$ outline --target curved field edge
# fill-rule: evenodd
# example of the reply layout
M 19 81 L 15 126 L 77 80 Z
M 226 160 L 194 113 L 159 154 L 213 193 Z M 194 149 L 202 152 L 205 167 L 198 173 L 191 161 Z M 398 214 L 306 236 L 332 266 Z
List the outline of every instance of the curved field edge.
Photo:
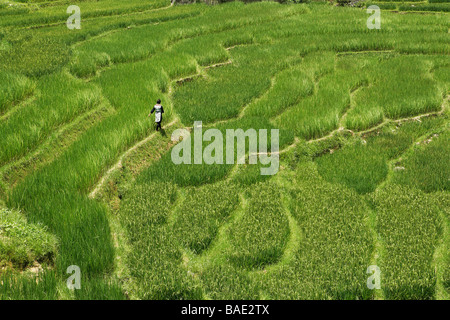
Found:
M 187 288 L 186 294 L 194 294 L 193 297 L 197 297 L 197 295 L 199 292 L 197 287 L 200 283 L 196 276 L 195 272 L 193 272 L 193 280 L 191 281 L 186 282 L 186 283 L 180 278 L 181 283 L 185 283 L 182 286 L 183 288 Z M 238 278 L 239 279 L 238 283 L 241 284 L 248 284 L 253 282 L 254 281 L 250 281 L 248 275 L 244 272 L 240 270 L 230 269 L 225 268 L 227 267 L 221 266 L 227 270 L 225 274 L 232 275 L 239 275 Z M 213 286 L 215 285 L 214 284 L 217 279 L 214 271 L 212 271 L 212 275 L 210 271 L 208 275 L 209 276 L 205 276 L 206 278 L 203 282 L 207 283 L 210 288 L 218 288 Z M 254 289 L 249 290 L 249 292 L 258 292 L 263 296 L 267 296 L 267 293 L 261 293 L 264 292 L 257 288 L 252 288 Z M 213 290 L 211 291 L 217 294 L 216 297 L 221 297 L 220 293 L 218 293 L 217 292 Z M 236 294 L 236 291 L 230 289 L 230 294 Z M 201 295 L 199 296 L 205 297 L 212 296 L 209 294 L 205 294 L 207 295 Z M 109 162 L 110 164 L 114 162 L 113 157 Z M 171 290 L 167 291 L 166 290 L 166 294 L 170 294 Z M 291 225 L 292 218 L 290 218 L 289 225 Z M 228 279 L 221 279 L 227 283 Z M 133 142 L 127 145 L 132 147 Z M 97 286 L 99 285 L 93 281 L 93 282 L 91 282 Z M 161 229 L 161 233 L 165 231 L 165 229 Z M 289 241 L 288 243 L 286 248 L 290 247 L 289 246 Z M 95 297 L 95 291 L 93 296 L 92 294 L 91 297 Z M 183 255 L 181 255 L 182 260 L 180 261 L 183 261 Z M 141 137 L 145 137 L 145 133 L 144 135 L 141 135 Z M 284 261 L 282 257 L 280 261 Z M 214 268 L 219 268 L 219 265 Z M 158 297 L 164 297 L 164 295 L 160 296 Z M 114 285 L 111 287 L 115 288 Z M 103 166 L 104 168 L 108 166 Z M 92 185 L 92 182 L 89 184 Z M 323 293 L 326 294 L 330 294 L 328 293 Z M 176 108 L 175 106 L 175 110 L 176 112 Z M 123 149 L 121 150 L 125 150 L 127 149 Z M 89 296 L 88 294 L 85 296 Z M 115 289 L 111 290 L 114 291 Z M 176 235 L 173 236 L 176 237 Z

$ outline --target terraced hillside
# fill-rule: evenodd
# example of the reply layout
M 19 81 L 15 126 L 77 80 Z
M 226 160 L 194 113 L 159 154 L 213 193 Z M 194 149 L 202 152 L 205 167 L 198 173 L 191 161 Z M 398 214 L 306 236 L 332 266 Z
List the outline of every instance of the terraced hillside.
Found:
M 281 4 L 274 2 L 172 5 L 168 0 L 130 0 L 19 2 L 0 0 L 0 208 L 0 298 L 10 299 L 448 299 L 450 291 L 449 102 L 450 78 L 448 3 L 440 3 L 441 10 L 415 12 L 381 11 L 381 29 L 368 29 L 366 9 L 335 6 L 327 3 Z M 176 165 L 171 161 L 172 131 L 181 128 L 192 130 L 194 121 L 203 121 L 203 130 L 214 128 L 225 134 L 227 129 L 280 129 L 280 170 L 275 176 L 260 175 L 260 165 L 204 164 Z M 165 109 L 163 131 L 156 133 L 148 112 L 159 97 Z M 66 8 L 75 3 L 81 8 L 81 29 L 68 30 Z M 74 265 L 81 269 L 81 289 L 70 290 L 66 287 L 67 267 Z M 381 271 L 381 290 L 367 288 L 368 266 L 377 265 Z

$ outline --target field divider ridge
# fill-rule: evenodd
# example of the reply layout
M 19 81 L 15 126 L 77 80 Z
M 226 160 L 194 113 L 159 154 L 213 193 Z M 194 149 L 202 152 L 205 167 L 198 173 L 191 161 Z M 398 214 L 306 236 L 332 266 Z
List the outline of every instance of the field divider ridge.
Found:
M 35 93 L 16 103 L 8 110 L 3 114 L 0 115 L 0 121 L 7 121 L 8 118 L 21 109 L 29 105 L 35 101 L 36 101 L 39 95 L 40 94 L 35 92 Z
M 435 116 L 440 116 L 444 114 L 446 110 L 446 105 L 449 100 L 450 96 L 448 94 L 441 106 L 441 110 L 427 113 L 411 117 L 407 117 L 398 119 L 390 119 L 388 118 L 379 124 L 373 127 L 366 130 L 359 131 L 355 131 L 342 127 L 340 127 L 332 131 L 328 134 L 322 137 L 314 139 L 307 140 L 306 143 L 314 143 L 326 140 L 332 138 L 336 134 L 340 132 L 349 131 L 352 135 L 357 135 L 363 138 L 365 136 L 374 132 L 375 131 L 380 129 L 386 125 L 390 123 L 401 123 L 411 121 L 422 121 L 420 119 Z M 282 154 L 287 152 L 296 146 L 302 139 L 295 137 L 294 143 L 290 145 L 284 149 L 277 153 Z M 269 153 L 262 153 L 265 154 L 271 154 Z
M 91 21 L 98 20 L 96 19 L 103 18 L 113 18 L 118 16 L 122 17 L 125 16 L 129 16 L 141 14 L 145 14 L 149 13 L 166 9 L 168 9 L 173 6 L 172 2 L 171 5 L 163 7 L 155 8 L 150 9 L 141 11 L 125 13 L 109 14 L 97 16 L 95 16 L 91 18 L 83 19 L 82 22 Z M 66 24 L 66 20 L 63 21 L 59 22 L 58 22 L 39 24 L 34 25 L 30 25 L 23 27 L 20 28 L 20 30 L 34 29 L 38 29 L 58 26 Z
M 295 254 L 296 254 L 300 247 L 300 243 L 303 237 L 303 233 L 298 223 L 292 214 L 291 210 L 290 210 L 292 198 L 288 195 L 284 194 L 282 198 L 283 211 L 287 218 L 289 223 L 289 230 L 290 228 L 289 238 L 285 246 L 283 253 L 277 262 L 266 266 L 263 270 L 254 270 L 251 272 L 258 273 L 263 273 L 270 272 L 275 270 L 281 266 L 286 265 L 295 258 Z M 275 178 L 276 183 L 280 188 L 291 189 L 292 185 L 283 186 L 281 183 L 280 178 Z
M 382 263 L 382 258 L 384 251 L 384 246 L 383 241 L 381 237 L 377 231 L 377 215 L 376 210 L 372 208 L 366 199 L 364 199 L 367 204 L 368 211 L 367 222 L 367 226 L 370 231 L 372 235 L 373 241 L 373 249 L 372 256 L 370 261 L 370 265 L 377 265 Z M 373 298 L 376 300 L 385 300 L 385 297 L 383 287 L 380 289 L 374 290 Z M 383 273 L 381 273 L 381 278 L 382 280 Z
M 233 25 L 220 29 L 209 29 L 201 32 L 197 34 L 187 35 L 183 37 L 171 39 L 167 39 L 166 48 L 165 46 L 161 52 L 170 50 L 174 45 L 181 41 L 186 40 L 193 39 L 202 36 L 222 33 L 228 31 L 241 29 L 247 27 L 252 24 L 255 25 L 262 25 L 271 23 L 277 18 L 269 18 L 253 21 L 249 21 L 240 25 Z M 98 76 L 97 71 L 103 71 L 108 69 L 116 65 L 127 64 L 145 61 L 151 58 L 157 52 L 147 56 L 133 59 L 132 60 L 115 62 L 107 66 L 97 69 L 95 74 L 93 76 L 83 79 L 87 82 L 90 82 Z M 246 43 L 234 45 L 224 49 L 228 51 L 236 47 L 251 45 L 255 45 L 255 43 Z M 297 15 L 302 14 L 301 12 L 294 12 L 282 17 L 289 17 Z M 147 25 L 155 24 L 156 23 L 151 23 Z M 122 32 L 124 29 L 121 29 Z
M 89 194 L 89 198 L 94 198 L 104 184 L 109 178 L 113 172 L 122 167 L 122 160 L 139 147 L 155 137 L 158 132 L 155 131 L 144 139 L 139 141 L 130 148 L 128 149 L 119 157 L 117 162 L 113 166 L 109 168 Z M 163 129 L 168 128 L 174 125 L 179 119 L 174 119 L 172 122 L 161 128 Z
M 155 136 L 157 132 L 154 132 L 142 140 L 138 141 L 135 145 L 128 149 L 121 155 L 116 163 L 106 171 L 106 172 L 100 179 L 93 189 L 89 194 L 89 198 L 95 198 L 96 195 L 105 183 L 109 178 L 113 172 L 122 167 L 122 160 L 126 157 L 131 153 L 142 145 L 151 140 Z M 203 71 L 209 68 L 216 67 L 227 64 L 232 62 L 226 62 L 224 63 L 219 63 L 204 67 L 197 66 L 197 71 L 195 74 L 180 78 L 176 79 L 170 81 L 169 87 L 167 92 L 173 106 L 172 96 L 173 92 L 173 83 L 178 83 L 183 82 L 187 79 L 191 79 L 194 77 L 201 76 Z M 175 115 L 175 119 L 170 123 L 162 127 L 162 129 L 168 128 L 177 123 L 179 119 L 174 110 L 173 111 Z
M 244 215 L 246 210 L 248 207 L 248 200 L 244 195 L 242 191 L 239 195 L 239 206 L 234 209 L 229 216 L 225 222 L 219 227 L 217 232 L 214 238 L 211 242 L 209 246 L 200 254 L 195 256 L 195 259 L 189 260 L 185 267 L 189 267 L 196 272 L 201 272 L 203 267 L 208 267 L 208 264 L 214 264 L 217 260 L 226 259 L 223 244 L 228 241 L 228 237 L 227 232 L 233 225 L 237 221 Z
M 29 170 L 32 169 L 36 170 L 41 167 L 57 158 L 66 149 L 75 141 L 77 136 L 85 133 L 79 129 L 80 127 L 84 128 L 93 126 L 103 118 L 114 113 L 114 110 L 104 101 L 100 103 L 98 107 L 80 115 L 70 122 L 60 127 L 56 132 L 52 134 L 41 144 L 35 149 L 19 158 L 0 167 L 0 181 L 7 185 L 9 190 L 12 188 L 27 175 Z M 11 183 L 6 183 L 8 172 L 13 173 L 21 169 L 25 171 L 25 175 L 16 179 Z M 70 139 L 66 141 L 66 137 L 73 138 L 69 133 L 73 131 L 76 132 L 75 139 Z M 52 147 L 53 145 L 60 146 L 56 152 Z
M 288 65 L 275 72 L 272 76 L 270 80 L 270 86 L 259 95 L 251 100 L 251 101 L 243 106 L 240 111 L 237 117 L 221 120 L 208 124 L 204 125 L 205 128 L 209 128 L 232 121 L 236 120 L 241 119 L 245 116 L 245 111 L 250 105 L 254 104 L 263 99 L 267 96 L 274 87 L 276 83 L 276 79 L 279 74 L 296 65 L 301 63 L 302 58 L 299 59 L 294 57 L 292 63 L 288 63 Z M 255 45 L 255 43 L 251 43 L 247 44 L 240 44 L 225 48 L 225 50 L 229 51 L 233 49 L 233 48 L 245 46 Z

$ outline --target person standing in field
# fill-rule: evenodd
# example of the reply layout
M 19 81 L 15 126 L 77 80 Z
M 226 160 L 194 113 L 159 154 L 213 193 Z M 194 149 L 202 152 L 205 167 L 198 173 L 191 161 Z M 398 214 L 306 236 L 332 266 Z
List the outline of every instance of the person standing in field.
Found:
M 164 114 L 164 110 L 161 104 L 161 100 L 159 99 L 158 99 L 156 104 L 151 111 L 151 112 L 149 115 L 155 112 L 155 119 L 156 127 L 156 131 L 160 131 L 158 130 L 161 129 L 162 115 L 163 112 Z

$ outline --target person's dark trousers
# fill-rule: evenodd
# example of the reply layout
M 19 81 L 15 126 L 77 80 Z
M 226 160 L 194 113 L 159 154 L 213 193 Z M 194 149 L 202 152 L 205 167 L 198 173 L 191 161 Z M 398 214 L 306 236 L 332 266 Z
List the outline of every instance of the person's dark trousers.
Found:
M 156 122 L 156 131 L 160 131 L 158 130 L 161 129 L 161 122 Z

